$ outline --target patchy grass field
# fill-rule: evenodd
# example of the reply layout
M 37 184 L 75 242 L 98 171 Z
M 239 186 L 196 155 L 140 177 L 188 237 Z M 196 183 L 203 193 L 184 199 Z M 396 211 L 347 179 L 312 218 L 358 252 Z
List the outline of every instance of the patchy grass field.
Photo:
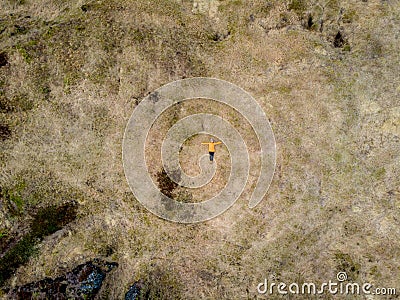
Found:
M 400 289 L 400 158 L 400 51 L 400 3 L 394 0 L 337 1 L 185 0 L 90 1 L 28 0 L 0 0 L 0 217 L 0 260 L 22 250 L 14 265 L 0 276 L 0 283 L 5 288 L 60 275 L 91 259 L 100 258 L 118 262 L 119 267 L 108 276 L 100 292 L 102 298 L 121 299 L 133 282 L 141 279 L 150 297 L 164 299 L 257 299 L 257 284 L 267 278 L 285 282 L 324 282 L 335 279 L 338 271 L 345 271 L 352 281 Z M 148 93 L 171 81 L 194 76 L 215 77 L 232 82 L 249 92 L 260 103 L 271 122 L 277 144 L 277 169 L 267 196 L 254 210 L 247 207 L 253 176 L 240 200 L 224 214 L 208 222 L 192 225 L 175 224 L 160 219 L 144 209 L 132 194 L 124 177 L 121 152 L 124 129 L 133 109 Z M 254 135 L 236 113 L 211 101 L 198 99 L 169 111 L 159 119 L 148 139 L 149 168 L 155 181 L 162 180 L 159 139 L 172 123 L 193 112 L 218 112 L 241 130 L 252 153 L 252 172 L 257 172 L 257 146 Z M 191 192 L 174 186 L 170 192 L 183 201 L 202 199 L 218 191 L 229 173 L 229 154 L 222 146 L 216 153 L 220 169 L 208 188 Z M 208 152 L 198 143 L 209 137 L 200 134 L 184 144 L 180 159 L 184 169 L 195 175 L 198 156 Z M 73 216 L 67 212 L 63 221 L 58 219 L 42 232 L 35 234 L 35 221 L 42 211 L 57 211 L 76 202 Z

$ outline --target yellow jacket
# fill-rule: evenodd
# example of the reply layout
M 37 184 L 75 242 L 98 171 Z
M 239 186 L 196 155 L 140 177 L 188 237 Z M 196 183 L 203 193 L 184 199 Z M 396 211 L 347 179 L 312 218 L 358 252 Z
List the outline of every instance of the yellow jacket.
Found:
M 208 144 L 208 148 L 209 152 L 215 152 L 215 145 L 221 144 L 221 142 L 209 142 L 205 143 L 200 143 L 203 144 Z

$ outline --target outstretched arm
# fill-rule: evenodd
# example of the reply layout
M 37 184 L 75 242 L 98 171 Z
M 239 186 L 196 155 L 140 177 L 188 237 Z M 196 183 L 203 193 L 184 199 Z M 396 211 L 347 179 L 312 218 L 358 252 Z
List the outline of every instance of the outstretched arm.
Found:
M 203 145 L 210 144 L 206 142 L 202 142 L 201 144 L 205 144 Z
M 223 143 L 219 141 L 220 142 L 216 142 L 213 144 L 217 145 Z

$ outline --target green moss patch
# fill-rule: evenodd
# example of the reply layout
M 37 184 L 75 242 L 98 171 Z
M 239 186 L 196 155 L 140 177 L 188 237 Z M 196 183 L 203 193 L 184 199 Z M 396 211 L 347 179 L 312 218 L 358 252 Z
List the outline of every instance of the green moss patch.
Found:
M 52 206 L 40 209 L 34 217 L 31 225 L 30 232 L 24 236 L 9 249 L 0 260 L 0 285 L 3 285 L 6 280 L 11 277 L 11 276 L 18 267 L 26 263 L 32 255 L 37 252 L 36 246 L 45 237 L 61 229 L 76 218 L 77 208 L 77 204 L 74 202 L 70 202 L 59 206 Z

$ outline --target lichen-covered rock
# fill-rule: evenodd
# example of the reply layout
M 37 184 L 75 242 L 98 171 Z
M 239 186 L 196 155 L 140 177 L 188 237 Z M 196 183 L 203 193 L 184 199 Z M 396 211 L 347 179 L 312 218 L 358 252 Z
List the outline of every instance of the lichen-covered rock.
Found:
M 93 299 L 96 294 L 98 293 L 107 274 L 109 272 L 114 268 L 118 266 L 118 264 L 113 262 L 106 262 L 95 259 L 95 260 L 87 262 L 78 266 L 68 273 L 55 279 L 46 278 L 37 282 L 30 283 L 16 288 L 10 291 L 8 295 L 10 299 L 30 299 L 34 297 L 36 299 Z
M 196 14 L 208 14 L 210 18 L 215 18 L 217 14 L 218 10 L 219 1 L 213 0 L 195 0 L 194 2 L 193 0 L 193 5 L 192 12 Z
M 141 282 L 140 281 L 136 281 L 132 286 L 131 285 L 128 291 L 125 295 L 125 300 L 138 300 L 142 293 L 142 289 L 143 287 Z

